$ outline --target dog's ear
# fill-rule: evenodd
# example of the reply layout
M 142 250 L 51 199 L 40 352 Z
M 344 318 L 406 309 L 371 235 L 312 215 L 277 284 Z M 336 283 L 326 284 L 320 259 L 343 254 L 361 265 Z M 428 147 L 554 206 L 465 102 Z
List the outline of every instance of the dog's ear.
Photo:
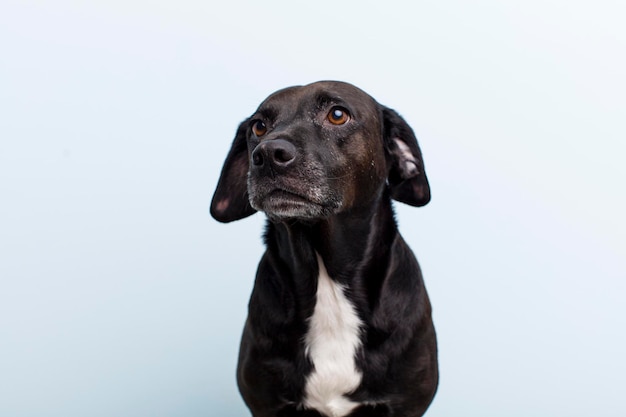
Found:
M 430 200 L 430 190 L 420 149 L 413 131 L 403 118 L 393 110 L 382 105 L 383 131 L 385 146 L 390 163 L 388 176 L 387 180 L 391 196 L 395 200 L 414 206 L 425 206 Z
M 249 160 L 247 142 L 248 119 L 240 124 L 230 150 L 224 163 L 218 183 L 217 187 L 212 199 L 210 211 L 212 216 L 219 221 L 225 223 L 241 219 L 249 216 L 257 212 L 250 205 L 247 187 L 247 179 L 249 167 Z

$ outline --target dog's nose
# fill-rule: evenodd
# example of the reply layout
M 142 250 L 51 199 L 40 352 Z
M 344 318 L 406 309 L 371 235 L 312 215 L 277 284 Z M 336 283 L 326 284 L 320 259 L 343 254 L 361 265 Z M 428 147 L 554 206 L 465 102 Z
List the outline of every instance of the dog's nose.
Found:
M 288 141 L 283 139 L 273 139 L 261 143 L 252 151 L 252 161 L 253 165 L 259 168 L 266 166 L 270 166 L 274 168 L 287 168 L 296 158 L 296 154 L 297 152 L 295 146 Z

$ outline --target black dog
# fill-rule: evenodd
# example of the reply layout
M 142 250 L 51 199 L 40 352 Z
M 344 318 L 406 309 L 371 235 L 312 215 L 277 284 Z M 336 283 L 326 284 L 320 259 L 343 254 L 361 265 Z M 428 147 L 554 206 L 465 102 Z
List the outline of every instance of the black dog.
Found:
M 265 238 L 267 249 L 259 265 L 241 343 L 237 376 L 240 391 L 254 417 L 319 416 L 388 416 L 411 417 L 422 416 L 435 395 L 438 379 L 436 338 L 431 316 L 431 308 L 417 260 L 397 230 L 391 199 L 421 207 L 430 201 L 430 192 L 421 153 L 412 129 L 396 112 L 377 103 L 372 97 L 348 83 L 322 82 L 280 90 L 267 98 L 252 116 L 240 125 L 225 163 L 210 207 L 213 218 L 226 223 L 249 216 L 259 210 L 269 217 Z

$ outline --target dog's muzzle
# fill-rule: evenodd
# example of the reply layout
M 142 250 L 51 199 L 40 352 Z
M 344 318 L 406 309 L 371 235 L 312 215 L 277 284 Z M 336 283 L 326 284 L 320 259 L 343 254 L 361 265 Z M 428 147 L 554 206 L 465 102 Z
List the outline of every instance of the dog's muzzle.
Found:
M 250 156 L 250 169 L 248 179 L 248 191 L 252 207 L 265 213 L 271 218 L 279 219 L 292 218 L 315 218 L 324 217 L 338 209 L 341 205 L 340 196 L 329 187 L 322 165 L 301 157 L 296 146 L 286 139 L 277 138 L 263 141 L 254 148 Z

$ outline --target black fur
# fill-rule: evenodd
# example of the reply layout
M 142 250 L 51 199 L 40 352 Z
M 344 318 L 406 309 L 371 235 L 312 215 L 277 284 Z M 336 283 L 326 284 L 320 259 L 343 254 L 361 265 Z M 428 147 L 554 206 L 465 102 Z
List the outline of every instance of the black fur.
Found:
M 304 351 L 304 340 L 316 300 L 318 269 L 316 253 L 320 255 L 331 278 L 343 285 L 363 324 L 362 345 L 356 356 L 356 363 L 363 376 L 360 387 L 344 396 L 362 405 L 352 411 L 348 416 L 390 416 L 415 417 L 423 415 L 435 393 L 438 380 L 436 339 L 431 317 L 431 308 L 417 260 L 398 232 L 391 202 L 391 198 L 415 206 L 426 205 L 431 197 L 420 150 L 412 130 L 396 112 L 381 105 L 356 87 L 340 82 L 321 82 L 301 87 L 293 87 L 276 92 L 263 102 L 255 114 L 241 124 L 227 158 L 212 202 L 211 213 L 218 221 L 227 222 L 249 216 L 258 209 L 265 211 L 269 219 L 264 239 L 267 249 L 259 265 L 240 348 L 237 378 L 241 394 L 254 417 L 325 416 L 316 410 L 305 409 L 302 404 L 306 379 L 314 367 Z M 326 114 L 337 107 L 349 115 L 349 121 L 340 125 L 331 124 Z M 259 136 L 254 133 L 253 124 L 260 120 L 268 130 Z M 263 153 L 250 160 L 254 151 Z

